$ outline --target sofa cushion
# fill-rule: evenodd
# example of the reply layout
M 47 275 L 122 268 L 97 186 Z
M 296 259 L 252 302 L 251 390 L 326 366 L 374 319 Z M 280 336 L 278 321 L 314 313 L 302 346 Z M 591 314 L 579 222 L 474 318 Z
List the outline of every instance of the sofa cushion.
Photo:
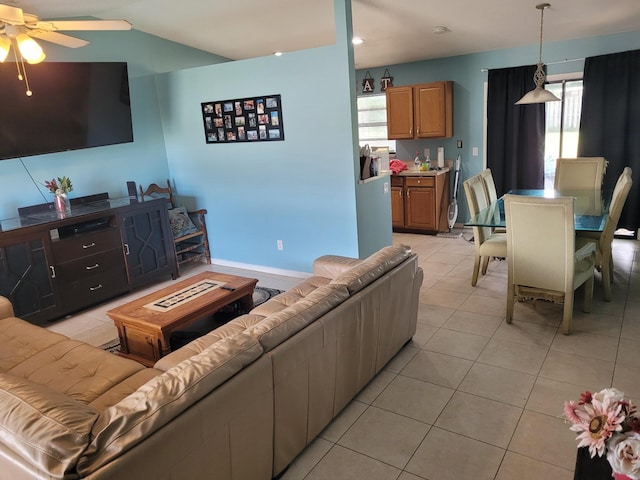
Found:
M 364 260 L 336 255 L 325 255 L 317 258 L 313 263 L 313 275 L 333 279 L 344 273 L 362 262 Z
M 115 405 L 108 408 L 100 414 L 92 430 L 93 439 L 79 463 L 79 470 L 94 469 L 120 455 L 142 441 L 262 355 L 263 349 L 255 339 L 246 335 L 241 334 L 220 341 L 149 381 Z
M 350 292 L 342 285 L 326 285 L 317 289 L 291 306 L 286 308 L 267 317 L 256 325 L 246 330 L 247 334 L 258 338 L 265 351 L 269 351 L 292 336 L 348 298 Z
M 315 276 L 307 279 L 295 286 L 280 294 L 275 296 L 264 303 L 251 310 L 251 313 L 261 315 L 265 317 L 282 310 L 293 305 L 301 299 L 307 296 L 318 288 L 329 283 L 330 279 Z
M 47 330 L 15 317 L 6 317 L 0 320 L 0 344 L 2 347 L 0 350 L 0 372 L 6 372 L 28 359 L 37 353 L 55 344 L 69 339 L 66 336 Z
M 200 353 L 212 345 L 225 338 L 232 337 L 243 332 L 248 328 L 256 324 L 264 318 L 262 315 L 246 314 L 232 320 L 210 332 L 192 341 L 180 348 L 166 355 L 156 362 L 154 368 L 162 371 L 166 371 L 182 362 L 182 361 Z
M 0 296 L 0 319 L 2 319 L 8 317 L 13 317 L 14 315 L 14 311 L 11 303 L 6 297 Z
M 11 369 L 9 373 L 48 387 L 84 403 L 90 403 L 117 384 L 146 367 L 132 360 L 115 355 L 79 341 L 67 339 L 52 345 L 33 355 Z
M 6 374 L 0 374 L 0 440 L 5 447 L 9 448 L 50 477 L 60 478 L 75 467 L 77 461 L 88 445 L 91 428 L 98 417 L 98 412 L 91 407 L 41 385 L 35 384 L 25 379 Z
M 88 404 L 99 412 L 101 412 L 107 408 L 116 404 L 121 400 L 135 391 L 144 384 L 162 373 L 162 371 L 151 368 L 146 368 L 137 372 L 110 388 Z
M 411 253 L 411 247 L 403 245 L 386 246 L 368 257 L 347 271 L 332 280 L 331 283 L 345 285 L 352 294 L 359 291 L 381 276 L 407 259 Z

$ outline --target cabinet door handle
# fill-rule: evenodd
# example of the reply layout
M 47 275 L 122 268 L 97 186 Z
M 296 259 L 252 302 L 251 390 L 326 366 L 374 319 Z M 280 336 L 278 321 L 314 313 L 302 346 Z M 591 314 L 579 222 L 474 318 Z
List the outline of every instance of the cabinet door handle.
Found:
M 128 255 L 130 254 L 129 247 L 127 243 L 125 243 L 124 246 L 125 251 L 125 255 L 129 256 Z
M 85 269 L 88 270 L 92 270 L 96 268 L 99 268 L 100 266 L 100 264 L 96 263 L 94 265 L 86 266 Z
M 84 244 L 83 243 L 82 248 L 85 249 L 91 248 L 96 246 L 95 242 L 93 242 L 89 244 Z
M 410 198 L 410 192 L 411 191 L 407 190 L 407 196 L 406 194 L 407 198 Z
M 50 266 L 51 278 L 56 278 L 56 273 L 55 268 L 54 266 Z
M 91 287 L 88 289 L 91 291 L 95 291 L 101 289 L 103 287 L 102 284 L 98 284 L 97 286 Z

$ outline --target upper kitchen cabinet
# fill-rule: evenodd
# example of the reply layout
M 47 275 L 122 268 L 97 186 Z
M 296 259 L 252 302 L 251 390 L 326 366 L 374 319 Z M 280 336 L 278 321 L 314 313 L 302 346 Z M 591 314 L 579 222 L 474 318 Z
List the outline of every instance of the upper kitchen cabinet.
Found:
M 431 83 L 397 87 L 390 87 L 386 89 L 387 103 L 387 126 L 389 139 L 449 138 L 453 136 L 453 81 L 440 81 Z

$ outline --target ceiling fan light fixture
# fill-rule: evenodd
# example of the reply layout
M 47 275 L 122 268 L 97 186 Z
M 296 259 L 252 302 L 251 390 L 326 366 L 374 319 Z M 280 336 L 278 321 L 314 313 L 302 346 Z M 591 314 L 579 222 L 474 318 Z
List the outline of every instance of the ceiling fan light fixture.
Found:
M 353 37 L 352 40 L 353 45 L 360 45 L 364 43 L 364 40 L 360 37 Z
M 535 6 L 541 11 L 539 50 L 539 58 L 534 76 L 535 89 L 527 93 L 519 100 L 515 104 L 517 105 L 543 103 L 554 101 L 560 101 L 560 99 L 552 93 L 543 88 L 546 80 L 546 75 L 544 69 L 544 65 L 542 61 L 543 29 L 543 22 L 544 10 L 551 5 L 548 3 L 542 3 Z
M 11 44 L 10 40 L 4 36 L 0 36 L 0 63 L 3 63 L 6 59 L 10 50 Z
M 33 39 L 27 35 L 23 33 L 17 35 L 16 39 L 20 52 L 22 56 L 28 63 L 33 64 L 39 63 L 45 59 L 45 55 L 42 49 L 38 43 Z

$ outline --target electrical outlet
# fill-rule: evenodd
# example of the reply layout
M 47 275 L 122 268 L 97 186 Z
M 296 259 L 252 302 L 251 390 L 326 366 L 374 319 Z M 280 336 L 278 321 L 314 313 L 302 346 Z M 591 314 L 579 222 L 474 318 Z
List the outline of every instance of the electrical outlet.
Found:
M 389 182 L 384 182 L 383 185 L 383 191 L 384 193 L 388 193 L 389 191 Z
M 429 148 L 425 148 L 424 151 L 424 156 L 425 158 L 429 157 L 430 159 L 430 150 Z
M 472 152 L 472 156 L 478 156 L 479 152 L 479 151 L 478 147 L 473 147 Z
M 281 240 L 277 240 L 277 250 L 282 251 L 283 249 L 283 241 Z
M 457 140 L 457 148 L 462 148 L 462 140 Z

